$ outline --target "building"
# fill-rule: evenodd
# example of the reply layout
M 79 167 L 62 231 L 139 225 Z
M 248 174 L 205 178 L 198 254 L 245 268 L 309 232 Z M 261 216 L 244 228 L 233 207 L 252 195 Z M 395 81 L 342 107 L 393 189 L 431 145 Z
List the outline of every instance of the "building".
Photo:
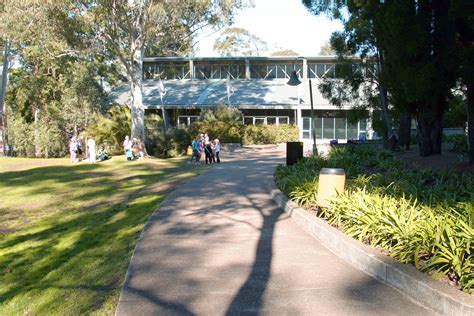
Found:
M 223 104 L 228 104 L 239 108 L 243 113 L 244 124 L 298 124 L 301 140 L 311 140 L 311 108 L 308 79 L 312 79 L 312 85 L 316 138 L 318 143 L 336 139 L 342 143 L 350 139 L 358 139 L 361 134 L 372 135 L 368 121 L 364 119 L 355 124 L 348 123 L 347 108 L 338 108 L 332 105 L 321 94 L 317 87 L 318 83 L 321 79 L 335 76 L 335 57 L 220 57 L 204 58 L 150 57 L 143 60 L 143 102 L 146 113 L 155 112 L 159 114 L 164 106 L 170 126 L 188 125 L 198 118 L 201 110 Z M 290 74 L 294 69 L 303 83 L 297 86 L 287 85 Z M 119 104 L 129 101 L 128 87 L 122 87 L 117 98 Z M 160 78 L 165 88 L 165 95 L 160 98 Z

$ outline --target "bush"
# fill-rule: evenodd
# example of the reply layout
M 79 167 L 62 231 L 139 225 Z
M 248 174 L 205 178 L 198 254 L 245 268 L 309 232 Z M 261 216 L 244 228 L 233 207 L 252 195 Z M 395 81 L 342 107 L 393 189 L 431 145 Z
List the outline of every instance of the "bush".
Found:
M 332 203 L 332 208 L 320 210 L 319 216 L 326 218 L 329 223 L 339 228 L 349 235 L 374 247 L 383 248 L 401 262 L 414 264 L 416 268 L 428 273 L 437 278 L 445 277 L 456 283 L 460 288 L 468 292 L 474 290 L 474 253 L 473 249 L 474 227 L 469 225 L 472 220 L 472 211 L 474 196 L 474 180 L 471 175 L 436 171 L 426 168 L 406 169 L 401 161 L 397 160 L 392 153 L 365 146 L 358 147 L 335 147 L 327 158 L 316 156 L 305 158 L 292 166 L 279 166 L 275 173 L 276 181 L 280 188 L 294 201 L 307 208 L 316 208 L 316 203 L 319 171 L 323 167 L 343 167 L 347 172 L 347 191 Z
M 298 130 L 297 126 L 293 125 L 281 124 L 283 125 L 251 125 L 245 126 L 243 130 L 243 134 L 242 143 L 247 145 L 254 144 L 273 144 L 294 141 L 298 141 Z
M 467 153 L 468 151 L 468 139 L 467 135 L 464 135 L 461 134 L 457 135 L 444 135 L 443 138 L 443 142 L 453 144 L 452 150 L 459 153 Z
M 205 122 L 197 121 L 191 125 L 190 132 L 194 137 L 198 134 L 203 133 L 207 133 L 211 139 L 218 138 L 221 143 L 241 143 L 242 135 L 242 123 L 230 123 L 222 121 Z
M 97 114 L 95 118 L 95 123 L 90 126 L 86 132 L 86 135 L 90 135 L 94 137 L 95 141 L 98 146 L 104 144 L 109 152 L 116 154 L 122 154 L 123 152 L 122 143 L 126 136 L 131 134 L 131 112 L 129 108 L 124 106 L 115 105 L 111 107 L 105 115 Z
M 187 148 L 191 143 L 192 140 L 191 135 L 187 129 L 179 128 L 168 128 L 165 133 L 162 128 L 156 128 L 158 129 L 148 130 L 145 144 L 148 154 L 159 157 L 163 158 L 176 157 L 184 154 Z

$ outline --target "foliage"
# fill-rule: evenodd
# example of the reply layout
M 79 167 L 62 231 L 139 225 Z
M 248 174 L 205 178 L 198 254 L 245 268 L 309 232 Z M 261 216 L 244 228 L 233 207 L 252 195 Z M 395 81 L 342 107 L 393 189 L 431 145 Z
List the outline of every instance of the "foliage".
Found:
M 443 127 L 448 128 L 461 127 L 465 129 L 468 118 L 468 114 L 467 103 L 464 97 L 458 95 L 453 97 L 449 102 L 449 107 L 443 118 Z
M 301 55 L 299 54 L 293 50 L 289 49 L 285 50 L 279 50 L 275 51 L 270 54 L 272 56 L 297 56 Z
M 95 164 L 72 164 L 66 159 L 47 159 L 0 158 L 0 193 L 2 197 L 0 208 L 0 315 L 41 315 L 114 314 L 133 249 L 146 221 L 163 199 L 162 184 L 167 188 L 175 186 L 177 181 L 188 178 L 196 174 L 194 170 L 187 171 L 179 160 L 167 161 L 155 159 L 143 159 L 131 163 L 122 158 L 115 157 L 108 161 Z
M 107 150 L 115 154 L 123 153 L 122 145 L 126 135 L 130 136 L 131 130 L 131 112 L 128 107 L 117 105 L 113 105 L 104 115 L 98 114 L 95 117 L 95 122 L 91 125 L 89 127 L 85 133 L 85 136 L 93 136 L 97 145 L 104 145 Z
M 414 264 L 416 268 L 429 273 L 436 278 L 446 277 L 466 291 L 472 291 L 474 284 L 474 254 L 473 250 L 474 228 L 469 225 L 472 216 L 474 180 L 469 174 L 459 174 L 419 167 L 408 169 L 388 151 L 383 151 L 367 146 L 335 147 L 326 158 L 316 156 L 305 158 L 292 166 L 279 166 L 275 173 L 277 184 L 291 199 L 308 208 L 315 208 L 316 204 L 319 170 L 324 167 L 343 167 L 347 175 L 347 191 L 332 202 L 332 207 L 320 210 L 319 216 L 326 218 L 329 223 L 343 230 L 349 235 L 374 247 L 384 249 L 401 262 Z
M 148 154 L 158 157 L 176 157 L 184 154 L 187 148 L 192 142 L 192 138 L 191 134 L 187 129 L 179 128 L 168 128 L 164 133 L 162 128 L 156 128 L 154 129 L 148 129 L 147 131 L 146 146 Z
M 197 121 L 192 124 L 190 131 L 193 137 L 201 133 L 207 133 L 211 139 L 218 138 L 221 143 L 240 143 L 242 138 L 242 130 L 243 126 L 241 122 L 232 124 L 222 121 L 215 121 L 209 122 L 201 121 Z
M 463 153 L 467 153 L 468 151 L 468 142 L 467 135 L 463 134 L 461 135 L 444 135 L 443 138 L 443 142 L 445 143 L 449 143 L 453 145 L 452 150 L 456 152 Z
M 250 33 L 249 31 L 242 28 L 232 27 L 225 30 L 222 33 L 219 38 L 216 39 L 214 46 L 214 50 L 218 52 L 222 56 L 259 56 L 263 53 L 267 52 L 268 48 L 266 42 L 258 37 Z
M 273 144 L 286 142 L 293 141 L 298 141 L 298 127 L 294 125 L 280 124 L 282 125 L 248 125 L 244 127 L 243 131 L 242 144 Z

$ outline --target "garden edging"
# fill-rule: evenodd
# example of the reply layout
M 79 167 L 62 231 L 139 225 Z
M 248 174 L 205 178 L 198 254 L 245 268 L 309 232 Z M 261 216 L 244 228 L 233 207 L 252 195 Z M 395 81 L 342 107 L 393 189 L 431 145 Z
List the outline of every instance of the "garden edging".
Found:
M 390 257 L 383 255 L 376 250 L 346 235 L 330 225 L 325 221 L 311 214 L 287 198 L 277 187 L 272 178 L 268 178 L 267 187 L 273 200 L 299 225 L 311 235 L 317 239 L 326 247 L 338 256 L 364 272 L 394 287 L 417 302 L 444 315 L 474 315 L 474 297 L 433 279 L 412 267 L 401 263 Z

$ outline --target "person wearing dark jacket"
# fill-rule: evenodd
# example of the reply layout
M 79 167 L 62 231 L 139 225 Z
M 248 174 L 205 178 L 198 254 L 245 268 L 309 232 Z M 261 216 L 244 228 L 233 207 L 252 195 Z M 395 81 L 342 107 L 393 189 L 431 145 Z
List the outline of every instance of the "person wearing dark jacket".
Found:
M 205 163 L 208 164 L 212 164 L 212 147 L 210 142 L 208 140 L 207 144 L 206 142 L 204 147 L 205 155 Z

